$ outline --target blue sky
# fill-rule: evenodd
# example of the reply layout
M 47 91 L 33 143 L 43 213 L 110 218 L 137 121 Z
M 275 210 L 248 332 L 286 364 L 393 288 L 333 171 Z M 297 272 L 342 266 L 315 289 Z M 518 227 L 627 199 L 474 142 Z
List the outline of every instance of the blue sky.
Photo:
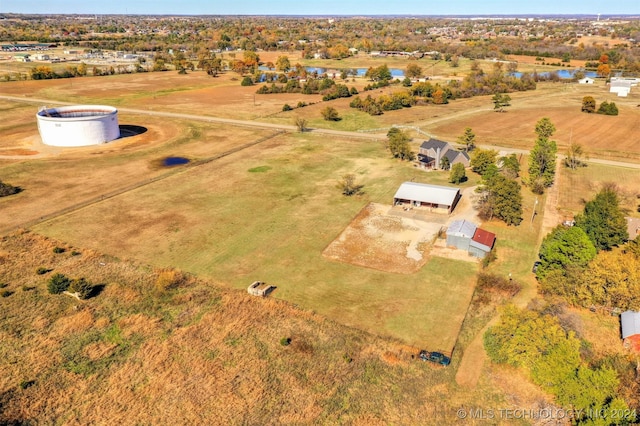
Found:
M 640 15 L 640 0 L 619 0 L 613 1 L 591 0 L 421 0 L 269 0 L 238 0 L 234 1 L 214 0 L 110 0 L 70 0 L 56 1 L 0 0 L 0 12 L 56 14 L 56 13 L 103 14 L 181 14 L 185 15 L 202 14 L 225 15 L 367 15 L 394 14 L 436 15 L 521 14 L 629 14 Z

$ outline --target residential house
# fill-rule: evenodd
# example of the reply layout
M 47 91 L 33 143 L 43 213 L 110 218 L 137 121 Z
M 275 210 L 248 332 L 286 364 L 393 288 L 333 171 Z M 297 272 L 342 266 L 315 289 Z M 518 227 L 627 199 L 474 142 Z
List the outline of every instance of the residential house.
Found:
M 424 141 L 419 148 L 418 161 L 419 166 L 424 169 L 437 169 L 441 167 L 442 159 L 447 157 L 450 167 L 457 163 L 462 163 L 466 169 L 470 164 L 470 157 L 466 152 L 456 150 L 447 142 L 431 138 L 427 141 Z

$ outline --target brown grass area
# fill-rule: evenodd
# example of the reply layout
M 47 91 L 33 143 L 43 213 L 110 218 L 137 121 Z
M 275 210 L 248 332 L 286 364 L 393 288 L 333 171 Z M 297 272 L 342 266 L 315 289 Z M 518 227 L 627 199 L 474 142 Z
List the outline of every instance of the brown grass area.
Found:
M 455 421 L 455 407 L 441 397 L 451 391 L 452 369 L 436 368 L 415 359 L 418 349 L 343 326 L 278 300 L 253 298 L 242 291 L 224 290 L 212 283 L 192 277 L 176 288 L 157 294 L 154 281 L 159 271 L 89 251 L 73 256 L 68 252 L 53 255 L 51 248 L 62 244 L 25 231 L 1 238 L 3 256 L 0 278 L 14 294 L 4 299 L 0 317 L 0 369 L 0 423 L 26 422 L 72 424 L 111 423 L 254 424 L 312 423 L 387 424 L 432 424 Z M 44 264 L 71 276 L 84 276 L 106 286 L 98 296 L 84 301 L 46 293 L 47 276 L 36 275 L 35 266 Z M 470 396 L 480 404 L 492 404 L 493 392 Z M 141 297 L 120 297 L 126 287 L 136 292 Z M 280 345 L 282 336 L 291 338 L 290 346 Z M 425 417 L 425 410 L 439 417 L 440 421 Z
M 640 110 L 637 106 L 640 96 L 637 92 L 626 99 L 613 96 L 602 84 L 587 88 L 582 85 L 555 83 L 544 83 L 536 92 L 512 93 L 512 106 L 504 113 L 492 112 L 490 97 L 482 97 L 457 101 L 469 107 L 461 114 L 447 114 L 447 118 L 432 119 L 433 124 L 426 125 L 428 129 L 438 136 L 454 141 L 463 133 L 465 127 L 471 127 L 476 135 L 477 144 L 491 144 L 531 150 L 535 141 L 535 125 L 537 121 L 547 116 L 557 128 L 552 138 L 558 142 L 558 153 L 564 152 L 571 142 L 580 144 L 595 158 L 619 159 L 636 161 L 640 159 L 640 141 L 634 136 L 640 129 Z M 589 95 L 594 97 L 598 104 L 604 101 L 615 102 L 620 112 L 618 116 L 593 115 L 580 112 L 582 98 Z M 483 99 L 485 104 L 478 104 Z

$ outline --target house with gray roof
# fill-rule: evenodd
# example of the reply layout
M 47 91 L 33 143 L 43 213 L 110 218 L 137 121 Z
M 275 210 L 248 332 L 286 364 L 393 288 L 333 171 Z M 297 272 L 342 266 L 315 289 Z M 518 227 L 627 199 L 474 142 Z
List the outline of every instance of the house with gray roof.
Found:
M 409 206 L 428 210 L 434 212 L 451 213 L 457 204 L 461 196 L 459 188 L 411 182 L 403 182 L 395 193 L 393 201 L 394 205 L 409 205 Z
M 420 145 L 418 156 L 418 163 L 422 169 L 436 169 L 440 168 L 442 159 L 447 157 L 450 167 L 457 163 L 462 163 L 465 167 L 469 167 L 470 163 L 469 155 L 465 152 L 456 150 L 447 142 L 431 138 Z

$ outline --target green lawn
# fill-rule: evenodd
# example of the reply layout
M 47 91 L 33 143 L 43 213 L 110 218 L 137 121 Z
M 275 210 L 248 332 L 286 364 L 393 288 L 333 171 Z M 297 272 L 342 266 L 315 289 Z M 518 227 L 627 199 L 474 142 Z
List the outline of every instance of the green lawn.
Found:
M 380 142 L 328 139 L 305 134 L 294 134 L 279 138 L 271 147 L 258 146 L 130 192 L 36 227 L 37 231 L 82 246 L 89 246 L 119 257 L 133 258 L 159 266 L 172 266 L 209 277 L 241 290 L 255 280 L 262 280 L 279 287 L 273 295 L 338 320 L 378 334 L 392 336 L 417 346 L 451 351 L 472 294 L 476 264 L 433 258 L 416 274 L 396 274 L 382 272 L 325 259 L 321 253 L 343 230 L 368 202 L 389 203 L 399 184 L 412 178 L 424 182 L 445 180 L 447 173 L 426 173 L 390 158 Z M 344 197 L 336 187 L 337 180 L 345 173 L 356 173 L 366 193 L 358 197 Z

